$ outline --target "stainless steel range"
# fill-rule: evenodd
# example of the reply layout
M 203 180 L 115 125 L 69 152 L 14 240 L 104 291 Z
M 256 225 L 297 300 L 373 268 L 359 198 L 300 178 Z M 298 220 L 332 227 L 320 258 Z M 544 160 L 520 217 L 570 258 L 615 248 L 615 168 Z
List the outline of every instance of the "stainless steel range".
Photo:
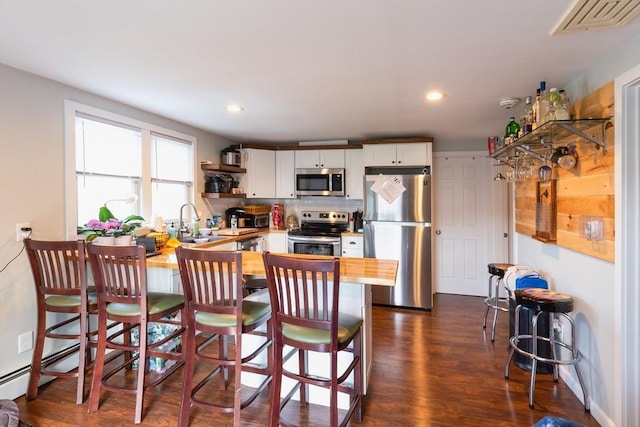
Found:
M 327 211 L 303 211 L 301 214 L 301 224 L 300 229 L 288 231 L 288 253 L 341 256 L 341 233 L 348 230 L 349 224 L 349 212 Z

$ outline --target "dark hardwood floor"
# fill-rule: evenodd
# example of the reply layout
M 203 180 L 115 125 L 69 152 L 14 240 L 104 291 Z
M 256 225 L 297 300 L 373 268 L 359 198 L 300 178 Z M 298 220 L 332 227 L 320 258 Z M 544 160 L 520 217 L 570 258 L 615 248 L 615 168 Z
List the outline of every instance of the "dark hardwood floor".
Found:
M 547 415 L 564 418 L 585 426 L 598 426 L 597 422 L 585 412 L 581 403 L 561 380 L 555 384 L 550 374 L 538 376 L 535 393 L 535 410 L 528 407 L 528 373 L 512 365 L 510 381 L 505 381 L 503 373 L 507 353 L 508 315 L 500 312 L 495 344 L 490 341 L 490 330 L 482 330 L 481 317 L 484 306 L 481 297 L 435 295 L 434 309 L 430 312 L 378 307 L 373 308 L 374 352 L 374 370 L 369 390 L 364 402 L 364 421 L 349 425 L 372 426 L 530 426 Z M 35 426 L 133 426 L 134 396 L 103 392 L 99 412 L 92 414 L 86 413 L 86 404 L 75 405 L 73 379 L 61 379 L 42 387 L 38 400 L 27 402 L 23 396 L 17 400 L 23 420 Z M 146 394 L 142 426 L 176 426 L 182 377 L 181 369 L 174 377 Z M 325 408 L 315 406 L 302 410 L 292 401 L 287 412 L 291 421 L 306 426 L 326 426 Z M 269 396 L 265 393 L 242 413 L 243 426 L 266 426 Z M 231 417 L 192 408 L 191 426 L 231 425 Z

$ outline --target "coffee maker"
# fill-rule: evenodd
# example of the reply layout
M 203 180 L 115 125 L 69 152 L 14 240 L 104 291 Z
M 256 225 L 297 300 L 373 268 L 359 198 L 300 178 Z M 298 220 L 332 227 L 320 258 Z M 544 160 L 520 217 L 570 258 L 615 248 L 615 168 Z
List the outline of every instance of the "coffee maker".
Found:
M 354 232 L 363 232 L 363 212 L 359 210 L 352 212 L 352 217 L 354 221 Z

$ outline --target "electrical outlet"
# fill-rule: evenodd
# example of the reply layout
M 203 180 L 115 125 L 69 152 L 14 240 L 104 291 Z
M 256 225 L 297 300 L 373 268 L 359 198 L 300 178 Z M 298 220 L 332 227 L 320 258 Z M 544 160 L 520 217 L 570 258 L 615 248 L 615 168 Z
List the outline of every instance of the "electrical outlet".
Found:
M 31 224 L 27 222 L 23 223 L 17 223 L 16 226 L 16 236 L 17 242 L 21 242 L 30 235 Z M 23 231 L 23 229 L 30 229 L 27 231 Z
M 33 346 L 33 332 L 31 331 L 26 333 L 19 335 L 18 340 L 18 353 L 23 353 L 27 351 L 32 350 Z

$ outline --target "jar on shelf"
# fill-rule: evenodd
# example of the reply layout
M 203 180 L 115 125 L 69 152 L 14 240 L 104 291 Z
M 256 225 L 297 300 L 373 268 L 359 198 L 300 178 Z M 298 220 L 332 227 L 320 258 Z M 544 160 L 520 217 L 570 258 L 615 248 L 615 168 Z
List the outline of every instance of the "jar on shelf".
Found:
M 564 90 L 559 90 L 559 101 L 555 111 L 555 120 L 569 120 L 570 118 L 569 108 L 568 101 L 566 94 Z

